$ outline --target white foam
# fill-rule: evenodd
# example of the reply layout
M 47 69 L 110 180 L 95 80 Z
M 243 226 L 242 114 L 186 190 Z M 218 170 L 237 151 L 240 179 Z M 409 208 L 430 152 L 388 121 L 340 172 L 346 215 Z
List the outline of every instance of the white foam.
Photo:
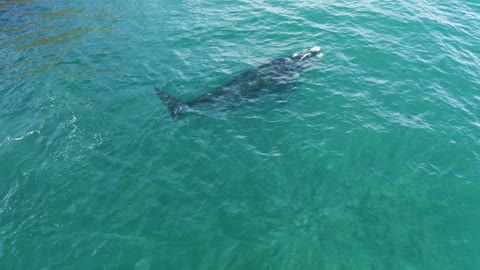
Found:
M 322 49 L 318 46 L 315 46 L 309 50 L 312 52 L 320 52 L 321 50 Z

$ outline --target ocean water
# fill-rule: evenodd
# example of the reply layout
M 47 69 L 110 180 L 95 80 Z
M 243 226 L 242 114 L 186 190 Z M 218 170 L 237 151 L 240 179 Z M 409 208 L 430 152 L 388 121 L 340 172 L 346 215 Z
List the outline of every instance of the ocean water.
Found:
M 296 1 L 243 0 L 239 1 L 104 1 L 0 0 L 0 269 L 210 269 L 270 269 L 274 270 L 319 269 L 480 269 L 480 4 L 474 0 Z M 184 100 L 210 91 L 248 69 L 318 44 L 325 53 L 280 99 L 268 96 L 254 104 L 173 120 L 152 89 L 155 85 Z

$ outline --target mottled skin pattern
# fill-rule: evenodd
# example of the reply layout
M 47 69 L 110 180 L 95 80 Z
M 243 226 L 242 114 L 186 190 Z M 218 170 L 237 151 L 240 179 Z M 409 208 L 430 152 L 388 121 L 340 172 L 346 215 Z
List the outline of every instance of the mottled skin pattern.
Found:
M 186 101 L 182 101 L 163 91 L 155 87 L 156 92 L 161 99 L 168 107 L 170 114 L 173 118 L 185 112 L 190 111 L 200 110 L 204 107 L 225 107 L 234 106 L 246 101 L 254 99 L 266 94 L 280 91 L 286 88 L 295 81 L 295 75 L 311 65 L 314 58 L 322 53 L 320 47 L 313 47 L 313 48 L 305 50 L 288 57 L 274 60 L 270 62 L 244 72 L 237 76 L 227 83 L 211 91 Z

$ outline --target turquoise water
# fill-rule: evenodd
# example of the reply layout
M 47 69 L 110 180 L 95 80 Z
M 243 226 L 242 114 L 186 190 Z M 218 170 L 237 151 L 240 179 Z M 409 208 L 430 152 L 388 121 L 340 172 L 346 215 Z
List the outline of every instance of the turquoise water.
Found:
M 399 1 L 271 1 L 253 0 L 231 1 L 0 1 L 0 269 L 324 269 L 480 269 L 480 48 L 480 4 L 474 1 L 403 0 Z M 251 67 L 319 44 L 325 53 L 280 100 L 269 96 L 257 103 L 203 116 L 193 115 L 174 122 L 152 89 L 155 85 L 185 100 L 211 90 Z

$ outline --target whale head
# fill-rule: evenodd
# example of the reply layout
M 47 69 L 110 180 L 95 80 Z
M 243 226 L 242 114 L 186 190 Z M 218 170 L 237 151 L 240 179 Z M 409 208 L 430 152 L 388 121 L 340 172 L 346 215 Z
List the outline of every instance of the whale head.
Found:
M 289 62 L 294 65 L 294 69 L 303 69 L 309 66 L 313 61 L 315 59 L 323 56 L 323 52 L 319 46 L 316 46 L 309 49 L 306 49 L 296 53 L 288 57 L 287 56 L 288 63 Z
M 302 61 L 307 60 L 314 57 L 323 55 L 321 48 L 319 46 L 315 46 L 310 49 L 306 49 L 296 53 L 289 57 L 291 60 L 298 61 Z

